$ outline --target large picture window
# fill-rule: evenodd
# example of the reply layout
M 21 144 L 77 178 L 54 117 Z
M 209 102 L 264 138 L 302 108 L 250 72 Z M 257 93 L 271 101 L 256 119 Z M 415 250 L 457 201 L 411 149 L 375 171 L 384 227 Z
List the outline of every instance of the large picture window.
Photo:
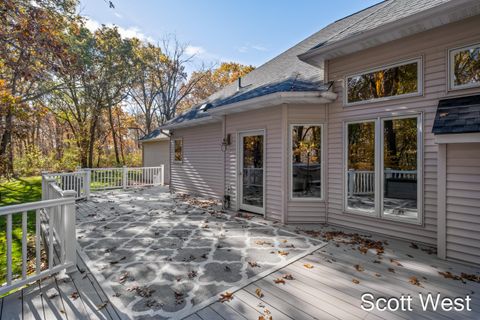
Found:
M 182 162 L 183 160 L 183 143 L 182 139 L 175 139 L 174 142 L 174 161 L 177 162 Z
M 322 199 L 322 125 L 314 125 L 306 124 L 304 125 L 292 125 L 290 130 L 291 140 L 291 198 L 296 199 Z
M 372 70 L 367 72 L 346 77 L 346 104 L 355 104 L 374 100 L 385 99 L 393 97 L 421 94 L 421 59 L 417 59 Z
M 480 86 L 480 44 L 474 45 L 457 49 L 451 50 L 449 56 L 449 69 L 450 89 L 459 89 Z
M 420 179 L 421 157 L 421 116 L 408 116 L 406 117 L 384 118 L 346 124 L 345 204 L 345 210 L 348 212 L 370 214 L 382 218 L 417 223 L 421 221 L 420 211 L 421 205 Z

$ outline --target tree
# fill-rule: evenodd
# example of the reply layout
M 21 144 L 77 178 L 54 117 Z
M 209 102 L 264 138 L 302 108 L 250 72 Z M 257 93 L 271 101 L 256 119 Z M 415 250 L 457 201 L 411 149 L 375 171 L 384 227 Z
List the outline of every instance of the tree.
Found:
M 13 174 L 13 144 L 12 137 L 15 132 L 15 117 L 33 101 L 55 89 L 56 85 L 50 81 L 61 63 L 70 60 L 65 50 L 64 31 L 70 22 L 76 17 L 74 11 L 77 4 L 75 0 L 43 0 L 34 2 L 27 0 L 1 0 L 0 5 L 0 78 L 1 105 L 0 114 L 2 126 L 0 141 L 0 171 L 7 175 Z
M 209 69 L 210 70 L 199 71 L 193 72 L 189 82 L 195 82 L 196 84 L 185 98 L 180 107 L 181 112 L 192 106 L 199 104 L 213 94 L 239 78 L 244 76 L 255 69 L 252 65 L 244 65 L 233 62 L 224 62 L 217 68 L 213 70 Z

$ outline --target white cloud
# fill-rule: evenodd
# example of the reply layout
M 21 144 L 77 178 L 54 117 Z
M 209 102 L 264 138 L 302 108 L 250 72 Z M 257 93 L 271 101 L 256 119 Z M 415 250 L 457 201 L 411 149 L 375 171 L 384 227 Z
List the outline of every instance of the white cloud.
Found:
M 190 55 L 201 55 L 206 53 L 206 51 L 203 47 L 199 46 L 195 46 L 189 45 L 185 48 L 185 54 Z
M 126 28 L 112 24 L 113 23 L 108 23 L 104 24 L 108 27 L 111 27 L 116 26 L 120 35 L 124 38 L 137 38 L 143 41 L 151 42 L 154 43 L 155 41 L 153 38 L 142 33 L 140 28 L 135 26 Z M 92 33 L 103 25 L 97 21 L 90 18 L 87 18 L 85 23 L 85 27 L 91 31 Z
M 114 12 L 114 14 L 117 18 L 122 19 L 123 17 L 120 13 L 116 12 Z
M 269 49 L 264 46 L 256 44 L 252 44 L 248 43 L 236 49 L 241 53 L 246 53 L 252 50 L 261 51 L 269 51 L 267 50 Z

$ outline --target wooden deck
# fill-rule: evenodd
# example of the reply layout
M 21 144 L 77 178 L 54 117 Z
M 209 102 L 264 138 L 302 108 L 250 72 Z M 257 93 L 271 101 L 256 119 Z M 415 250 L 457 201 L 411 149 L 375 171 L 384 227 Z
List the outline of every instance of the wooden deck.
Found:
M 334 241 L 313 254 L 299 260 L 278 271 L 235 292 L 231 301 L 223 303 L 217 302 L 186 318 L 190 320 L 207 320 L 258 319 L 263 315 L 270 315 L 274 320 L 293 319 L 429 319 L 435 320 L 450 319 L 480 319 L 480 283 L 447 279 L 437 272 L 449 271 L 456 275 L 462 272 L 479 275 L 479 268 L 441 260 L 424 247 L 416 248 L 408 242 L 388 239 L 384 254 L 379 258 L 372 249 L 366 254 L 362 254 L 356 245 Z M 55 277 L 38 283 L 2 299 L 0 306 L 1 319 L 121 319 L 125 318 L 108 302 L 108 298 L 80 259 L 78 270 L 65 279 Z M 439 292 L 444 296 L 456 297 L 470 295 L 472 299 L 471 304 L 473 311 L 469 312 L 421 311 L 418 296 L 419 292 Z M 368 312 L 361 309 L 361 293 L 370 292 L 376 296 L 397 297 L 401 294 L 410 294 L 414 297 L 413 304 L 414 312 Z M 276 284 L 274 280 L 290 273 L 294 280 L 285 280 L 285 284 Z M 412 276 L 420 282 L 416 285 L 411 283 Z M 258 297 L 256 290 L 261 288 L 262 298 Z M 74 298 L 73 292 L 78 292 L 78 298 Z M 313 268 L 307 268 L 304 264 L 310 264 Z

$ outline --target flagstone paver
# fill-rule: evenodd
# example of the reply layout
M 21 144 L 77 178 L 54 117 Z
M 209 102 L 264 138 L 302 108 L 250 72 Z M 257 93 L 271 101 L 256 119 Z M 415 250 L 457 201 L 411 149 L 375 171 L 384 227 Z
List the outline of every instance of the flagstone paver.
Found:
M 220 207 L 212 201 L 200 203 L 200 207 L 185 197 L 172 194 L 164 188 L 151 188 L 125 191 L 121 190 L 105 192 L 77 204 L 77 235 L 82 255 L 86 258 L 88 266 L 100 282 L 116 307 L 126 314 L 134 318 L 153 316 L 178 319 L 215 301 L 220 293 L 248 285 L 261 276 L 266 275 L 310 253 L 324 245 L 322 241 L 282 229 L 272 224 L 265 224 L 238 218 L 222 212 Z

